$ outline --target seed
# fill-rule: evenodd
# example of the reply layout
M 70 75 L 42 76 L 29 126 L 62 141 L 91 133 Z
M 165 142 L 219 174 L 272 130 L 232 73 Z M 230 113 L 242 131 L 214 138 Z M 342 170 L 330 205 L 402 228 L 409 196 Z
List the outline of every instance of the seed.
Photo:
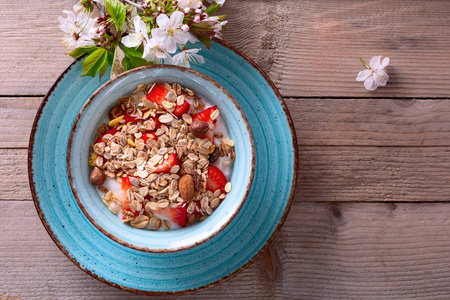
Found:
M 218 109 L 217 109 L 215 110 L 214 110 L 210 117 L 212 121 L 213 120 L 216 120 L 218 117 L 220 113 Z
M 231 151 L 230 154 L 230 158 L 233 162 L 234 161 L 236 156 L 234 151 Z
M 98 187 L 98 190 L 103 193 L 108 193 L 108 189 L 106 187 L 102 186 Z
M 134 143 L 135 142 L 130 139 L 127 139 L 127 143 L 132 146 L 134 147 L 137 145 Z
M 169 205 L 169 201 L 164 199 L 157 202 L 157 203 L 160 209 L 161 208 L 165 208 Z
M 159 209 L 159 205 L 158 207 L 157 203 L 153 202 L 148 202 L 145 206 L 145 210 L 148 211 L 155 211 Z
M 194 222 L 196 219 L 195 215 L 190 215 L 188 218 L 188 223 L 190 224 L 194 223 Z
M 130 183 L 134 186 L 139 186 L 139 180 L 137 178 L 133 177 L 129 177 L 129 179 Z
M 124 116 L 125 115 L 122 115 L 112 120 L 108 123 L 108 126 L 113 127 L 117 126 L 119 123 L 119 122 L 123 120 Z
M 166 230 L 170 230 L 170 222 L 169 224 L 168 220 L 164 220 L 163 222 L 163 226 Z
M 215 198 L 211 201 L 211 205 L 210 203 L 211 208 L 215 209 L 220 203 L 220 199 L 219 198 Z
M 169 123 L 173 120 L 173 116 L 170 114 L 164 114 L 159 117 L 159 121 L 162 123 Z
M 98 156 L 96 154 L 92 154 L 90 158 L 89 159 L 89 166 L 94 167 L 96 166 L 96 161 Z
M 183 113 L 182 118 L 186 123 L 190 125 L 191 123 L 192 125 L 192 119 L 191 115 L 187 114 L 184 114 Z
M 209 154 L 212 154 L 213 153 L 215 149 L 215 145 L 211 145 L 209 148 Z
M 225 192 L 228 193 L 231 191 L 231 183 L 230 182 L 226 182 L 228 183 L 226 184 L 224 190 L 225 188 Z
M 223 138 L 222 139 L 222 143 L 223 143 L 232 147 L 234 146 L 233 140 L 232 142 L 229 138 L 225 137 Z
M 214 132 L 214 137 L 217 138 L 222 138 L 223 136 L 224 135 L 218 132 L 216 132 L 215 134 Z

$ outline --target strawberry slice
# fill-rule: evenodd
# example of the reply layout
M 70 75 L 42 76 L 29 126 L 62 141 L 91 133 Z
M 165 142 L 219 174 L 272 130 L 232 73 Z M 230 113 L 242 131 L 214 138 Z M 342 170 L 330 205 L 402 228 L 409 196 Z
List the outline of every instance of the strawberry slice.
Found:
M 146 142 L 150 139 L 155 140 L 156 142 L 157 138 L 157 137 L 155 133 L 153 132 L 147 132 L 142 135 L 142 140 L 143 138 L 144 142 Z
M 186 227 L 187 223 L 187 204 L 185 203 L 175 208 L 173 208 L 169 206 L 163 209 L 160 209 L 153 212 L 166 216 L 168 219 L 181 227 Z
M 124 115 L 124 119 L 126 124 L 131 122 L 136 123 L 139 121 L 137 118 L 129 115 Z
M 182 118 L 182 115 L 185 114 L 189 113 L 191 105 L 186 101 L 183 101 L 185 102 L 181 105 L 177 105 L 174 111 L 173 110 L 173 114 L 179 118 L 179 119 Z
M 171 168 L 175 165 L 180 165 L 180 162 L 175 153 L 171 153 L 166 160 L 162 161 L 164 162 L 156 166 L 156 169 L 154 173 L 170 173 Z
M 156 83 L 152 90 L 147 94 L 146 98 L 151 101 L 158 104 L 158 105 L 162 106 L 162 102 L 166 99 L 166 96 L 168 92 L 166 88 L 162 85 L 158 83 Z
M 130 181 L 130 177 L 128 176 L 124 176 L 126 177 L 122 177 L 121 190 L 125 192 L 132 187 L 133 187 L 133 186 Z
M 204 121 L 211 125 L 215 123 L 217 121 L 211 119 L 211 115 L 217 108 L 217 106 L 213 106 L 211 107 L 206 109 L 198 113 L 193 115 L 192 118 L 193 121 L 197 120 Z
M 214 142 L 214 132 L 212 130 L 208 130 L 201 138 L 202 139 L 206 139 L 210 140 L 213 144 Z
M 227 184 L 227 180 L 222 172 L 216 167 L 212 165 L 210 165 L 208 171 L 208 176 L 206 179 L 206 189 L 209 191 L 214 192 L 219 189 L 220 189 L 223 194 L 225 191 L 225 185 Z
M 114 135 L 114 134 L 118 132 L 119 131 L 115 128 L 111 128 L 113 129 L 110 129 L 105 133 L 98 138 L 96 142 L 97 143 L 101 142 L 103 141 L 103 137 L 108 134 Z

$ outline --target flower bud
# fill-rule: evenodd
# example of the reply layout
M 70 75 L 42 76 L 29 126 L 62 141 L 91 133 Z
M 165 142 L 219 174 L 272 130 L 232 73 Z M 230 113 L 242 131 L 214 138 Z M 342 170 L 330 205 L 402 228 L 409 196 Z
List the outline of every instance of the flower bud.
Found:
M 172 1 L 172 6 L 174 7 L 178 5 L 178 1 L 177 0 L 173 0 L 175 1 Z
M 197 14 L 201 14 L 202 12 L 202 10 L 198 8 L 195 10 L 196 15 Z
M 210 16 L 208 14 L 204 13 L 201 14 L 201 19 L 206 19 Z
M 186 14 L 189 14 L 190 10 L 190 9 L 191 8 L 188 7 L 184 8 L 183 12 Z
M 199 23 L 200 21 L 201 20 L 199 15 L 196 15 L 194 18 L 193 22 L 195 23 Z
M 105 21 L 105 17 L 98 16 L 100 17 L 95 18 L 95 21 L 98 23 Z
M 181 30 L 185 31 L 183 32 L 187 32 L 191 29 L 190 28 L 188 25 L 184 24 L 181 26 Z

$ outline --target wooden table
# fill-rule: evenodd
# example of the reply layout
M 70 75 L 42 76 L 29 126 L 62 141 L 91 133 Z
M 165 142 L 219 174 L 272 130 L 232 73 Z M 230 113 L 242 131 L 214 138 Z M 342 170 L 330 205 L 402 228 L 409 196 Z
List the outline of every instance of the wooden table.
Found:
M 229 25 L 224 39 L 250 56 L 266 71 L 283 95 L 294 120 L 299 144 L 299 179 L 294 202 L 287 220 L 268 254 L 237 276 L 217 287 L 186 297 L 206 299 L 224 298 L 345 299 L 450 299 L 450 98 L 450 1 L 292 1 L 260 0 L 246 1 L 228 0 L 222 10 L 228 14 Z M 61 253 L 45 231 L 33 205 L 27 177 L 27 147 L 32 123 L 39 104 L 52 83 L 72 60 L 57 39 L 61 36 L 56 19 L 63 9 L 70 9 L 76 1 L 11 1 L 1 0 L 0 29 L 0 178 L 0 299 L 20 295 L 25 299 L 138 299 L 143 297 L 126 293 L 95 280 L 77 267 Z M 361 83 L 355 81 L 357 73 L 363 69 L 358 57 L 367 60 L 376 55 L 390 56 L 391 64 L 387 69 L 390 79 L 386 87 L 368 93 Z

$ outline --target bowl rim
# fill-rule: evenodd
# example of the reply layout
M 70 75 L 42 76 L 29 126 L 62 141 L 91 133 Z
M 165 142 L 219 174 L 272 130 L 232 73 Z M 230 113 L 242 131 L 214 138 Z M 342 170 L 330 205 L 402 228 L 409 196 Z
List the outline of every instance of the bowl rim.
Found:
M 233 220 L 240 211 L 248 197 L 254 179 L 255 167 L 255 148 L 254 141 L 251 129 L 247 119 L 240 106 L 227 90 L 223 88 L 220 84 L 206 75 L 198 71 L 183 67 L 171 65 L 151 65 L 137 68 L 124 72 L 106 82 L 102 85 L 88 98 L 79 111 L 75 119 L 70 132 L 67 148 L 66 165 L 67 172 L 70 188 L 77 203 L 83 213 L 87 218 L 99 231 L 112 240 L 126 247 L 140 251 L 154 253 L 169 253 L 182 251 L 190 249 L 200 245 L 210 240 L 226 228 Z M 249 135 L 249 139 L 251 147 L 251 169 L 244 195 L 240 198 L 240 202 L 237 208 L 223 225 L 207 236 L 194 243 L 184 246 L 173 248 L 152 248 L 140 246 L 127 242 L 114 235 L 99 224 L 96 221 L 88 212 L 82 202 L 74 185 L 72 173 L 71 158 L 71 153 L 74 135 L 80 119 L 87 107 L 92 103 L 99 93 L 119 79 L 133 73 L 149 69 L 175 69 L 183 72 L 187 72 L 206 80 L 210 82 L 222 92 L 235 106 L 239 110 L 244 121 L 245 127 Z

